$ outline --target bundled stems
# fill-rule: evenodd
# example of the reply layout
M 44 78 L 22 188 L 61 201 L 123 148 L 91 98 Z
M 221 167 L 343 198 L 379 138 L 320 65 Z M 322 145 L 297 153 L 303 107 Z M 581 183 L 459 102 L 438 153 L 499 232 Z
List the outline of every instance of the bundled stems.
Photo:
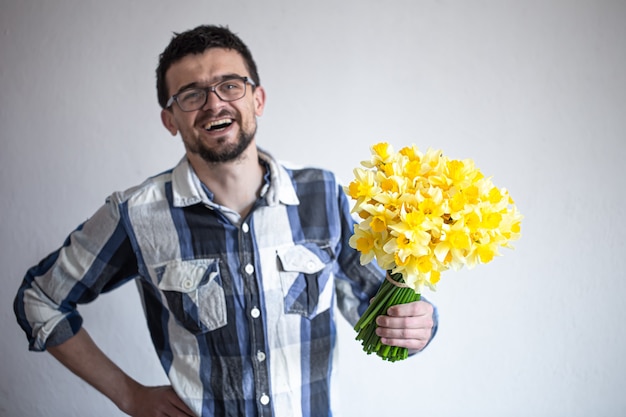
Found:
M 388 346 L 381 343 L 380 338 L 376 333 L 376 318 L 387 313 L 388 308 L 395 305 L 407 303 L 420 300 L 421 296 L 412 289 L 405 286 L 401 273 L 392 274 L 389 270 L 389 278 L 398 284 L 395 284 L 386 279 L 382 283 L 374 299 L 356 324 L 354 328 L 358 333 L 356 339 L 362 341 L 363 350 L 368 354 L 375 353 L 383 359 L 393 362 L 408 358 L 408 349 L 403 347 Z

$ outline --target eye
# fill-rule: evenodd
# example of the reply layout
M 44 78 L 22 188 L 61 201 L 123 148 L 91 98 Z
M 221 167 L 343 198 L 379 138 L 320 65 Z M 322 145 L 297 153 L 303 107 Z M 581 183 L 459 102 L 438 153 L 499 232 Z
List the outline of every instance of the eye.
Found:
M 240 80 L 234 79 L 236 80 L 228 80 L 224 82 L 217 86 L 217 89 L 222 92 L 230 92 L 240 90 L 242 89 L 244 85 L 242 81 Z
M 204 90 L 196 89 L 192 89 L 183 92 L 178 95 L 178 100 L 184 103 L 193 103 L 198 102 L 203 100 L 206 94 Z

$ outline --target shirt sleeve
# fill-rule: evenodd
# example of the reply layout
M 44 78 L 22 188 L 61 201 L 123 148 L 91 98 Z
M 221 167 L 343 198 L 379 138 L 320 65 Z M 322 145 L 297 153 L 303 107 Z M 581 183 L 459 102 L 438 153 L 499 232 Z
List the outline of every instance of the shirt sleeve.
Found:
M 360 253 L 349 245 L 349 240 L 353 233 L 353 228 L 356 223 L 351 214 L 348 200 L 341 186 L 337 186 L 339 212 L 341 224 L 341 237 L 336 251 L 337 255 L 337 267 L 335 272 L 337 296 L 337 304 L 341 312 L 351 325 L 355 325 L 358 320 L 367 308 L 370 300 L 376 293 L 385 275 L 384 271 L 373 261 L 363 266 L 360 261 Z
M 137 261 L 119 213 L 118 205 L 110 197 L 106 203 L 90 218 L 69 235 L 62 247 L 49 255 L 37 265 L 28 270 L 21 284 L 14 302 L 14 309 L 18 322 L 28 337 L 30 351 L 44 351 L 46 347 L 61 344 L 78 332 L 82 324 L 82 319 L 76 305 L 91 302 L 101 293 L 109 291 L 137 276 Z

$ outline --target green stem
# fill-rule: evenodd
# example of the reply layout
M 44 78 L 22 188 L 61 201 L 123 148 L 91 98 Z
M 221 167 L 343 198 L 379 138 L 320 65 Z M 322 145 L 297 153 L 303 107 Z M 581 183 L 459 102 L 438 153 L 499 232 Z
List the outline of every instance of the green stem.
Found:
M 392 284 L 385 280 L 382 284 L 372 302 L 368 307 L 355 326 L 355 330 L 360 330 L 370 323 L 374 318 L 381 314 L 383 308 L 387 312 L 385 307 L 389 298 L 393 295 L 393 284 Z
M 384 360 L 393 361 L 402 360 L 408 358 L 408 349 L 395 346 L 383 345 L 376 333 L 377 325 L 375 321 L 376 317 L 387 313 L 388 308 L 394 305 L 402 304 L 420 300 L 420 294 L 416 294 L 412 289 L 404 287 L 399 287 L 385 279 L 382 283 L 374 299 L 365 312 L 354 327 L 357 332 L 356 339 L 362 341 L 363 350 L 368 354 L 375 353 Z M 403 282 L 401 274 L 390 274 L 391 278 L 398 282 Z

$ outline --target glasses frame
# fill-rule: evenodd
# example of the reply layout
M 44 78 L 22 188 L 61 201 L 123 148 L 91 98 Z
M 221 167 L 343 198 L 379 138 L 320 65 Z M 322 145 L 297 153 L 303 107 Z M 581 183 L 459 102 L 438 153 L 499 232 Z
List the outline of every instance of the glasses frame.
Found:
M 209 95 L 212 91 L 221 101 L 227 102 L 231 102 L 239 100 L 245 96 L 247 92 L 246 84 L 250 84 L 252 89 L 256 88 L 256 83 L 248 77 L 244 76 L 239 77 L 230 77 L 212 86 L 204 87 L 197 87 L 187 88 L 171 96 L 166 103 L 166 108 L 171 108 L 175 101 L 182 112 L 189 112 L 198 110 L 205 106 L 208 100 Z M 178 101 L 178 96 L 190 90 L 201 90 L 205 92 L 205 98 L 203 103 L 198 108 L 191 110 L 184 110 Z M 228 82 L 234 80 L 240 80 L 244 82 L 244 87 L 243 94 L 239 97 L 235 99 L 225 99 L 220 96 L 217 90 L 217 87 L 224 83 Z

